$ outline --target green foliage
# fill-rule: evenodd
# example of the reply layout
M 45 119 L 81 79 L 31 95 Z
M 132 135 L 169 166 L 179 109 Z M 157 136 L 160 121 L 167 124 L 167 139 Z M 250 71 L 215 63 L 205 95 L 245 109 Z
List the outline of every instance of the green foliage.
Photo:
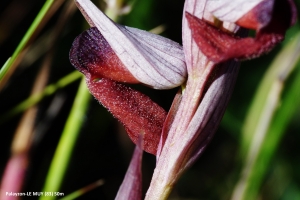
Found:
M 11 57 L 7 61 L 1 69 L 0 74 L 0 81 L 1 81 L 7 72 L 14 63 L 19 55 L 24 49 L 30 39 L 45 16 L 49 10 L 54 1 L 53 0 L 49 0 L 45 2 L 44 6 L 43 6 L 33 22 L 32 23 L 28 30 L 22 39 Z

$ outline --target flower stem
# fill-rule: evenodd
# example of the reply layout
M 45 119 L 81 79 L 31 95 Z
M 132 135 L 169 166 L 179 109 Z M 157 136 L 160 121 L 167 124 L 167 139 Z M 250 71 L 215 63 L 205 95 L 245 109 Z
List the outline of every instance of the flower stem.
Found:
M 208 63 L 206 68 L 203 70 L 198 70 L 199 76 L 189 76 L 184 92 L 181 103 L 179 107 L 172 125 L 171 126 L 167 139 L 163 147 L 169 147 L 163 149 L 158 160 L 158 162 L 152 178 L 152 181 L 149 188 L 145 198 L 147 200 L 162 200 L 167 199 L 174 186 L 181 174 L 185 165 L 187 160 L 184 159 L 185 155 L 189 149 L 187 147 L 187 141 L 192 138 L 186 137 L 185 133 L 202 99 L 206 83 L 208 80 L 210 74 L 214 67 L 213 63 Z

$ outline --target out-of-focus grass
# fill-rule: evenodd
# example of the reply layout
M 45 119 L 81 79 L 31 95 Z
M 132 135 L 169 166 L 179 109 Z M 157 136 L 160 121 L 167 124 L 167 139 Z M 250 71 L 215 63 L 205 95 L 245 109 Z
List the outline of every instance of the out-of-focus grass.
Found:
M 85 80 L 83 77 L 80 85 L 71 110 L 66 122 L 65 126 L 52 161 L 50 167 L 46 180 L 43 192 L 52 191 L 59 191 L 64 176 L 68 166 L 71 155 L 83 123 L 84 121 L 84 116 L 87 110 L 88 105 L 90 97 L 90 95 L 86 87 Z M 53 195 L 46 196 L 44 195 L 39 199 L 43 200 L 50 199 L 54 199 L 57 198 Z
M 30 39 L 41 22 L 49 10 L 54 1 L 52 0 L 47 0 L 35 19 L 22 39 L 14 52 L 10 58 L 8 59 L 7 63 L 5 63 L 3 68 L 1 68 L 0 75 L 0 81 L 4 78 L 7 72 L 8 71 L 9 71 L 11 67 L 14 63 L 21 52 L 23 50 Z
M 59 200 L 73 200 L 78 198 L 91 190 L 104 184 L 104 181 L 101 179 L 85 187 L 73 192 L 62 198 Z
M 239 181 L 235 188 L 234 194 L 232 198 L 236 200 L 241 199 L 256 199 L 258 191 L 269 166 L 270 161 L 277 149 L 281 138 L 282 138 L 288 125 L 292 118 L 296 113 L 300 106 L 300 92 L 295 89 L 299 87 L 299 77 L 296 75 L 292 84 L 286 87 L 286 81 L 297 65 L 299 69 L 300 53 L 300 32 L 282 49 L 270 66 L 260 85 L 254 98 L 245 122 L 242 133 L 242 139 L 240 148 L 243 165 L 242 173 Z M 285 96 L 282 98 L 282 92 L 285 92 Z
M 12 117 L 17 114 L 40 102 L 41 100 L 47 96 L 54 94 L 58 89 L 63 88 L 77 80 L 82 76 L 78 71 L 74 71 L 66 76 L 60 79 L 60 80 L 53 84 L 48 85 L 42 92 L 38 94 L 32 95 L 25 100 L 20 103 L 6 113 L 3 113 L 0 117 L 0 124 L 4 122 Z

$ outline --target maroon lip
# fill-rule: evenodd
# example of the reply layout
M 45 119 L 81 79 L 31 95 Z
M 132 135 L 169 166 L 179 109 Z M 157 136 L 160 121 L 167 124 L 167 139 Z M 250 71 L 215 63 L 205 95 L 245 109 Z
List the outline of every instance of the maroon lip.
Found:
M 103 78 L 108 78 L 117 81 L 121 82 L 134 83 L 139 83 L 124 66 L 117 56 L 108 43 L 97 28 L 92 27 L 78 36 L 74 41 L 71 48 L 69 55 L 71 64 L 78 70 L 84 74 L 89 73 L 94 79 Z

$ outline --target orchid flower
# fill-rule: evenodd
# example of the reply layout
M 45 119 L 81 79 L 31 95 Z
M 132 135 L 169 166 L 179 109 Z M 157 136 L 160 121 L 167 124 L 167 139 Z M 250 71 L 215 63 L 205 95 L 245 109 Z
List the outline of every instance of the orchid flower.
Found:
M 143 137 L 143 149 L 148 152 L 156 155 L 157 162 L 150 186 L 145 199 L 167 199 L 174 185 L 182 173 L 195 162 L 212 138 L 222 118 L 231 95 L 239 69 L 239 60 L 254 58 L 268 52 L 278 43 L 283 40 L 286 30 L 295 22 L 296 12 L 293 0 L 283 0 L 279 1 L 271 0 L 186 0 L 183 12 L 182 30 L 183 46 L 168 39 L 145 31 L 120 25 L 113 22 L 94 5 L 88 0 L 76 0 L 77 5 L 92 28 L 79 35 L 75 40 L 70 52 L 71 63 L 81 72 L 85 75 L 88 88 L 94 97 L 104 106 L 119 120 L 123 123 L 130 138 L 136 143 L 142 133 Z M 168 89 L 181 86 L 168 113 L 145 95 L 130 88 L 126 83 L 141 84 L 157 89 Z M 257 32 L 255 38 L 245 37 L 247 32 L 245 28 L 253 29 Z M 140 195 L 136 195 L 136 199 L 141 199 Z

